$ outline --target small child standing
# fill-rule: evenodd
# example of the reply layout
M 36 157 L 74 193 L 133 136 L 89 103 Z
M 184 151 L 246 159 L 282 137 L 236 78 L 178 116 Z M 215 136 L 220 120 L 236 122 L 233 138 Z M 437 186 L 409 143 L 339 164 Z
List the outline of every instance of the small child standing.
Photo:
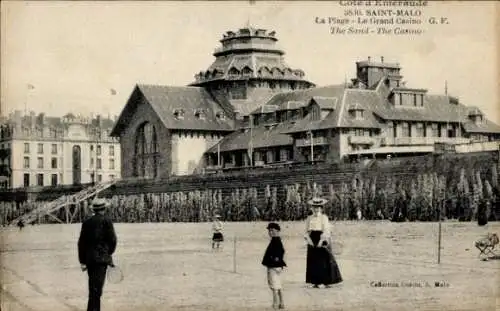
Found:
M 215 214 L 212 227 L 213 231 L 212 242 L 212 249 L 216 248 L 219 249 L 220 245 L 224 240 L 223 233 L 222 234 L 223 229 L 223 225 L 221 221 L 220 220 L 220 216 Z
M 262 265 L 267 266 L 267 274 L 268 284 L 273 294 L 273 309 L 284 309 L 281 279 L 280 275 L 286 265 L 284 259 L 285 250 L 280 237 L 280 226 L 276 223 L 270 223 L 267 227 L 268 233 L 271 239 L 262 260 Z

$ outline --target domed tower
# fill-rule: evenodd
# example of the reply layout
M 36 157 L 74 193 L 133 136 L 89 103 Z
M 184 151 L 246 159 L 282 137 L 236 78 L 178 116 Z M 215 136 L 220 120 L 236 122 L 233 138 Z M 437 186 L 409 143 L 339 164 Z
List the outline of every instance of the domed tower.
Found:
M 215 61 L 208 69 L 195 75 L 195 82 L 189 85 L 203 87 L 209 91 L 221 104 L 231 106 L 236 118 L 242 118 L 265 103 L 270 97 L 276 93 L 314 87 L 314 84 L 304 79 L 305 74 L 302 70 L 290 68 L 284 60 L 284 51 L 278 48 L 276 44 L 278 40 L 275 35 L 275 31 L 268 31 L 264 29 L 258 29 L 248 26 L 235 32 L 231 31 L 226 32 L 220 41 L 222 45 L 214 51 Z

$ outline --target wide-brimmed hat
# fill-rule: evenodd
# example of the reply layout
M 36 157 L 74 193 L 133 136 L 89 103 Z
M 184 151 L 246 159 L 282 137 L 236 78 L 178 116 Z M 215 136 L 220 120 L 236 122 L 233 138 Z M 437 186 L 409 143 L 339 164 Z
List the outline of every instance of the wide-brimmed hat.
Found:
M 314 207 L 321 207 L 327 203 L 327 200 L 323 198 L 315 197 L 308 201 L 308 204 Z
M 104 210 L 107 206 L 108 205 L 106 200 L 105 199 L 97 198 L 98 199 L 94 199 L 92 203 L 92 209 L 95 211 Z
M 280 227 L 279 224 L 275 223 L 276 222 L 273 222 L 269 223 L 266 229 L 277 229 L 275 230 L 280 231 Z

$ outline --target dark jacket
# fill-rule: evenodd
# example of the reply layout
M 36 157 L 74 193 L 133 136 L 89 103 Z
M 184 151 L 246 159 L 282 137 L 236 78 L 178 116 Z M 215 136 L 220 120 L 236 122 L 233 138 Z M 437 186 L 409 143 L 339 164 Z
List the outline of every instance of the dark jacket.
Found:
M 112 258 L 111 256 L 114 252 L 116 248 L 117 240 L 112 221 L 104 215 L 97 214 L 83 222 L 78 243 L 78 254 L 80 263 L 85 265 L 100 264 L 112 264 Z
M 262 260 L 262 265 L 263 265 L 269 268 L 274 268 L 287 266 L 283 259 L 285 251 L 280 237 L 272 237 L 272 238 L 265 252 L 264 256 Z

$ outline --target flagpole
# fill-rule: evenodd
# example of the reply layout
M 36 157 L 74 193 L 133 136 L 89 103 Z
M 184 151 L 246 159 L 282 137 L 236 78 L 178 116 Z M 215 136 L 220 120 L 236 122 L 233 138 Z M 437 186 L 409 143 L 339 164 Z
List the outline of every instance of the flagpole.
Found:
M 31 92 L 35 87 L 31 84 L 28 83 L 27 86 L 27 90 L 25 98 L 24 107 L 25 105 L 25 115 L 27 115 L 28 111 L 28 105 L 29 95 Z
M 250 166 L 253 167 L 253 119 L 251 114 L 249 115 L 250 129 L 250 148 L 249 152 Z
M 217 166 L 220 167 L 220 141 L 217 145 Z

